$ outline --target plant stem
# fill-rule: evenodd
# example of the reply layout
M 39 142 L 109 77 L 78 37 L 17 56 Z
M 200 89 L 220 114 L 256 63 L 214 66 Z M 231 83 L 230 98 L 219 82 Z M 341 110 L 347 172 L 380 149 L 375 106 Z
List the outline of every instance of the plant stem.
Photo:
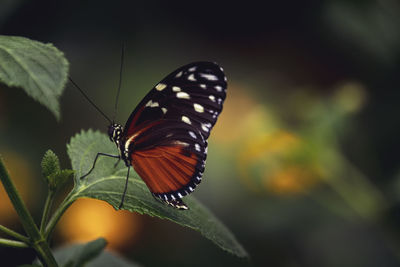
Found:
M 46 200 L 43 213 L 41 222 L 40 227 L 40 233 L 43 235 L 47 221 L 48 221 L 50 211 L 54 200 L 55 192 L 54 190 L 50 189 L 49 189 Z
M 27 248 L 30 246 L 26 243 L 22 242 L 8 239 L 0 238 L 0 245 L 5 246 L 17 248 Z
M 66 210 L 76 199 L 74 195 L 73 196 L 74 191 L 71 191 L 69 194 L 60 205 L 54 213 L 46 227 L 44 234 L 44 237 L 48 240 L 52 233 L 57 223 Z
M 3 184 L 4 188 L 8 195 L 11 202 L 20 218 L 23 227 L 31 240 L 31 245 L 36 251 L 40 259 L 45 266 L 58 266 L 56 261 L 50 249 L 48 244 L 39 231 L 31 215 L 26 207 L 9 175 L 1 158 L 0 159 L 0 179 Z
M 0 231 L 1 231 L 6 234 L 22 241 L 25 243 L 30 243 L 30 242 L 29 238 L 26 237 L 6 227 L 2 225 L 0 225 Z

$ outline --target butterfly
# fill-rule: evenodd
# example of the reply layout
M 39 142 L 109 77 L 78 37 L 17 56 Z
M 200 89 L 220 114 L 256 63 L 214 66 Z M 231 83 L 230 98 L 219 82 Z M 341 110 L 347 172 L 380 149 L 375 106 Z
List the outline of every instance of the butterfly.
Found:
M 119 124 L 112 122 L 108 129 L 108 134 L 111 141 L 115 143 L 119 153 L 118 155 L 111 155 L 103 153 L 98 153 L 91 169 L 82 178 L 86 177 L 92 171 L 99 156 L 109 156 L 123 160 L 128 169 L 125 187 L 120 206 L 122 207 L 128 183 L 129 171 L 131 166 L 146 184 L 149 190 L 155 198 L 177 209 L 188 209 L 187 205 L 182 201 L 183 197 L 193 192 L 202 179 L 207 155 L 208 137 L 220 114 L 226 97 L 227 80 L 223 70 L 220 66 L 212 62 L 195 62 L 179 68 L 167 76 L 153 87 L 132 112 L 124 127 Z

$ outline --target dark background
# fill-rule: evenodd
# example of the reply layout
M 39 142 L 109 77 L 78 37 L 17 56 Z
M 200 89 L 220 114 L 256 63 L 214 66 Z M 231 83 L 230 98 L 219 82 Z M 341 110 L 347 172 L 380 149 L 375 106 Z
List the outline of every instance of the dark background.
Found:
M 399 216 L 399 114 L 400 4 L 396 1 L 252 1 L 239 2 L 227 1 L 44 1 L 0 0 L 0 34 L 22 36 L 43 42 L 50 42 L 64 52 L 70 63 L 70 75 L 107 114 L 112 114 L 119 73 L 119 61 L 122 42 L 126 44 L 126 53 L 123 83 L 117 118 L 123 124 L 138 102 L 151 87 L 175 68 L 193 61 L 202 60 L 216 61 L 224 67 L 229 85 L 225 108 L 210 138 L 210 149 L 204 181 L 194 194 L 228 226 L 252 256 L 249 261 L 227 254 L 197 233 L 168 222 L 143 216 L 124 216 L 131 224 L 122 224 L 117 218 L 114 223 L 119 232 L 133 237 L 129 240 L 115 241 L 109 248 L 144 266 L 168 265 L 303 266 L 398 266 L 400 261 Z M 0 150 L 11 173 L 29 206 L 39 219 L 46 189 L 40 176 L 40 160 L 45 151 L 50 148 L 59 156 L 63 167 L 71 167 L 64 147 L 71 137 L 82 129 L 94 128 L 106 132 L 106 122 L 69 83 L 61 99 L 62 120 L 58 123 L 50 112 L 17 89 L 0 86 Z M 76 240 L 68 237 L 70 232 L 80 228 L 79 215 L 71 213 L 72 226 L 63 223 L 57 230 L 53 246 Z M 28 264 L 35 255 L 30 251 L 0 248 L 0 258 Z M 3 192 L 0 192 L 0 223 L 20 229 Z M 93 211 L 99 203 L 93 202 Z

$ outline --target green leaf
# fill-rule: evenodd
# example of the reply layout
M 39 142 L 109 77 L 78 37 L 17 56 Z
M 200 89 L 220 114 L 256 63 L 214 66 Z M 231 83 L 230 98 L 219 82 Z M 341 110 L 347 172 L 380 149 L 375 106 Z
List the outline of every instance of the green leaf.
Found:
M 67 80 L 68 72 L 68 62 L 61 51 L 60 51 L 51 44 L 46 44 L 23 37 L 9 36 L 0 35 L 0 81 L 11 87 L 19 87 L 25 90 L 27 94 L 48 108 L 55 116 L 58 121 L 60 117 L 59 98 L 62 93 Z
M 66 266 L 70 267 L 74 266 L 97 267 L 104 267 L 114 266 L 125 267 L 136 267 L 140 265 L 129 262 L 121 257 L 114 254 L 110 252 L 103 250 L 107 242 L 102 238 L 101 238 L 86 244 L 74 244 L 59 248 L 54 251 L 54 255 L 60 267 L 61 266 Z
M 72 262 L 73 264 L 70 266 L 76 267 L 83 266 L 83 265 L 97 257 L 103 250 L 106 247 L 107 243 L 105 239 L 104 238 L 100 238 L 86 244 L 79 250 L 78 254 L 73 257 Z
M 75 198 L 86 197 L 99 199 L 107 202 L 112 205 L 115 209 L 119 206 L 126 178 L 127 169 L 122 162 L 115 169 L 114 166 L 116 159 L 105 157 L 99 157 L 95 168 L 90 175 L 81 180 L 79 178 L 91 168 L 95 157 L 98 152 L 113 154 L 118 154 L 116 147 L 109 139 L 106 135 L 96 131 L 88 130 L 90 131 L 84 131 L 71 138 L 70 142 L 67 146 L 68 153 L 72 163 L 73 168 L 77 174 L 75 182 L 74 195 Z M 178 210 L 157 201 L 152 196 L 144 183 L 131 167 L 128 189 L 123 207 L 123 209 L 169 220 L 200 232 L 205 237 L 209 239 L 221 248 L 239 257 L 248 257 L 247 253 L 229 230 L 207 209 L 200 203 L 192 197 L 186 197 L 185 202 L 189 206 L 189 210 Z

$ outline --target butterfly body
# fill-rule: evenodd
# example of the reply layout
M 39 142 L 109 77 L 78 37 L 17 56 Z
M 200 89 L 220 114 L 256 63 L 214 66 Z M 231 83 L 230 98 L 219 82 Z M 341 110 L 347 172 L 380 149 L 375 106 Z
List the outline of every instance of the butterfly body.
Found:
M 119 152 L 118 158 L 123 160 L 128 169 L 132 166 L 146 184 L 154 197 L 178 209 L 188 209 L 181 199 L 192 192 L 201 181 L 205 166 L 208 145 L 207 140 L 219 114 L 222 110 L 222 104 L 225 99 L 227 86 L 226 79 L 222 69 L 216 63 L 208 62 L 195 62 L 177 69 L 156 85 L 143 99 L 131 114 L 124 127 L 120 124 L 112 123 L 108 129 L 109 139 L 115 143 Z

